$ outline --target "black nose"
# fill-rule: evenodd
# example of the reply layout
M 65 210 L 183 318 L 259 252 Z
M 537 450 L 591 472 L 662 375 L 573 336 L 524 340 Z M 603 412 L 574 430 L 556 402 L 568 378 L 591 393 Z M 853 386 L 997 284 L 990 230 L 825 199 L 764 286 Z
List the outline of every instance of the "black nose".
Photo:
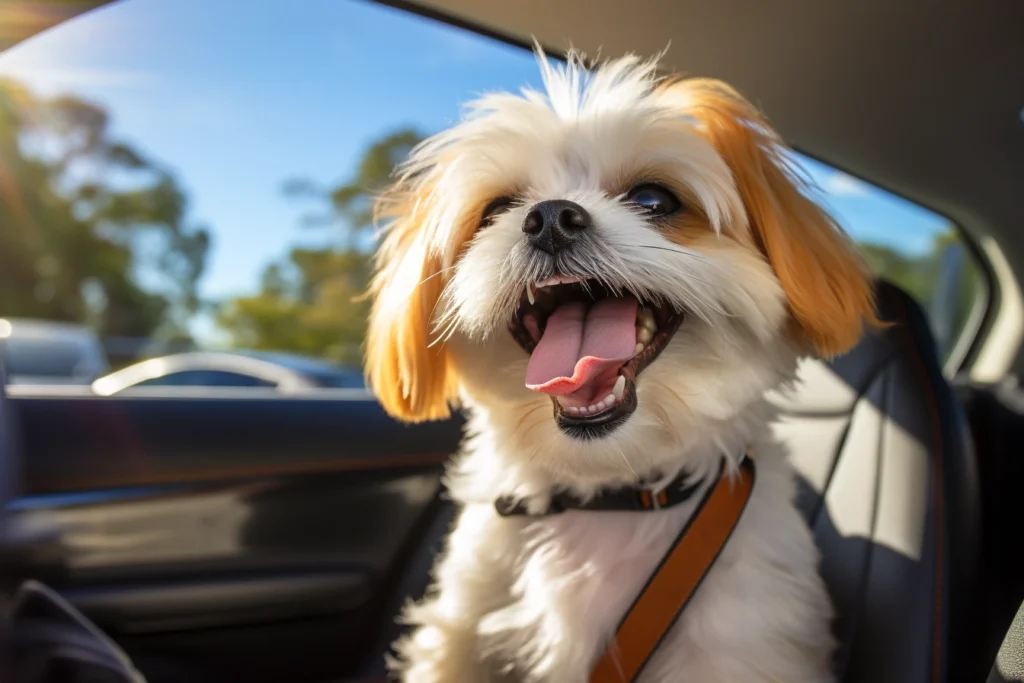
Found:
M 547 200 L 535 204 L 526 216 L 522 229 L 528 236 L 529 243 L 535 248 L 554 254 L 568 246 L 582 234 L 587 228 L 591 227 L 591 218 L 583 207 L 573 202 L 565 200 Z

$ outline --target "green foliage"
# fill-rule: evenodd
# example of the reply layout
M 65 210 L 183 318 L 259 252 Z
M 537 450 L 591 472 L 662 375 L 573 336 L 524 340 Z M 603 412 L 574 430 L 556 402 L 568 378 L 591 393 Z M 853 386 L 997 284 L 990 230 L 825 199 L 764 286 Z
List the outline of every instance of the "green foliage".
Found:
M 327 207 L 322 212 L 309 214 L 303 221 L 308 225 L 335 225 L 341 230 L 340 246 L 321 250 L 293 249 L 284 261 L 269 265 L 263 275 L 260 291 L 254 296 L 236 298 L 223 305 L 218 315 L 218 323 L 229 335 L 232 346 L 251 349 L 291 351 L 325 358 L 358 367 L 361 363 L 361 351 L 369 310 L 369 302 L 362 298 L 372 272 L 369 233 L 373 229 L 372 202 L 374 195 L 386 185 L 395 166 L 407 157 L 412 148 L 422 137 L 414 130 L 400 130 L 375 141 L 366 149 L 352 177 L 336 187 L 324 189 L 307 180 L 290 180 L 285 185 L 286 196 L 315 200 Z
M 924 254 L 913 256 L 901 253 L 883 245 L 864 243 L 858 245 L 869 267 L 873 273 L 898 285 L 916 299 L 927 310 L 932 312 L 930 319 L 934 323 L 941 309 L 951 317 L 948 332 L 951 338 L 945 338 L 945 330 L 936 330 L 941 354 L 944 358 L 950 352 L 958 334 L 964 329 L 974 307 L 983 295 L 984 280 L 977 264 L 969 257 L 965 258 L 965 266 L 956 285 L 956 299 L 952 302 L 937 300 L 936 295 L 943 255 L 948 248 L 962 248 L 956 229 L 951 226 L 948 230 L 936 234 L 930 249 Z
M 69 96 L 41 100 L 12 80 L 0 80 L 0 315 L 43 318 L 92 324 L 104 336 L 181 335 L 189 317 L 200 306 L 195 284 L 203 272 L 210 237 L 207 231 L 185 223 L 186 198 L 172 175 L 130 147 L 110 138 L 108 116 L 102 108 Z M 143 277 L 153 281 L 143 286 Z
M 306 355 L 318 356 L 356 367 L 360 366 L 360 350 L 368 314 L 368 302 L 359 298 L 367 283 L 369 263 L 366 253 L 349 251 L 294 249 L 284 264 L 273 264 L 265 271 L 260 292 L 253 296 L 236 298 L 223 306 L 218 316 L 219 325 L 230 334 L 232 346 L 248 349 L 292 351 Z

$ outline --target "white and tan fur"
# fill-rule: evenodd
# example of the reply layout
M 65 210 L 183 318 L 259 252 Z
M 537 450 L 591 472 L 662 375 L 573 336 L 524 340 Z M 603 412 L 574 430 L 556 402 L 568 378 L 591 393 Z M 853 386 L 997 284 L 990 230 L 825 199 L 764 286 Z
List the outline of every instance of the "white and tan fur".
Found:
M 870 285 L 846 237 L 801 191 L 781 142 L 751 105 L 722 83 L 704 80 L 659 80 L 655 63 L 630 56 L 587 70 L 576 55 L 563 65 L 540 58 L 546 93 L 492 94 L 472 104 L 461 123 L 419 145 L 380 205 L 388 227 L 379 257 L 367 351 L 368 376 L 387 411 L 408 421 L 443 418 L 457 401 L 471 416 L 464 450 L 449 467 L 448 486 L 460 510 L 427 596 L 404 612 L 413 632 L 398 644 L 394 669 L 407 683 L 585 682 L 627 608 L 691 513 L 695 502 L 655 513 L 574 511 L 542 518 L 500 517 L 492 505 L 498 494 L 514 494 L 540 510 L 550 490 L 561 488 L 583 495 L 660 472 L 668 479 L 682 469 L 712 474 L 724 454 L 732 465 L 750 448 L 758 467 L 756 488 L 738 527 L 698 592 L 640 677 L 644 683 L 677 681 L 823 683 L 831 680 L 831 610 L 811 535 L 793 504 L 794 482 L 784 449 L 769 436 L 772 415 L 763 393 L 790 380 L 801 354 L 838 354 L 856 343 L 864 321 L 874 322 Z M 551 398 L 523 386 L 528 357 L 506 329 L 535 268 L 521 228 L 528 207 L 544 199 L 572 199 L 594 216 L 592 247 L 575 267 L 634 294 L 660 296 L 688 315 L 659 358 L 636 379 L 637 410 L 624 425 L 604 438 L 580 442 L 563 433 L 552 418 Z M 622 199 L 632 183 L 653 179 L 674 190 L 686 205 L 683 214 L 656 226 Z M 481 227 L 482 208 L 499 195 L 515 197 L 515 206 Z

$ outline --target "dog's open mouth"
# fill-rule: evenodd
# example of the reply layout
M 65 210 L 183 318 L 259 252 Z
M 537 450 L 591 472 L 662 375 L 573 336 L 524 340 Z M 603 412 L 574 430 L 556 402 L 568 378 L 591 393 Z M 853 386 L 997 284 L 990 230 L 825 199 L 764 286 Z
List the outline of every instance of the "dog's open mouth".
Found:
M 513 336 L 530 355 L 526 378 L 526 387 L 552 396 L 556 421 L 565 432 L 578 438 L 595 438 L 611 432 L 626 421 L 637 407 L 635 385 L 637 376 L 658 356 L 679 327 L 684 315 L 656 302 L 641 301 L 631 295 L 614 293 L 595 279 L 556 276 L 529 288 L 524 293 L 510 329 Z

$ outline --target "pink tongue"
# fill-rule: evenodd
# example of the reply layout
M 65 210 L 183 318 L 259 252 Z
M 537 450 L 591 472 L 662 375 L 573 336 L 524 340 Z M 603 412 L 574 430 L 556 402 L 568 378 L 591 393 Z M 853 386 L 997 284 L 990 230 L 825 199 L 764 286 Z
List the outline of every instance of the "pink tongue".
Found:
M 544 334 L 531 355 L 526 374 L 526 387 L 552 395 L 568 395 L 594 384 L 596 380 L 612 380 L 624 362 L 634 355 L 636 340 L 635 324 L 638 302 L 631 297 L 603 299 L 590 306 L 581 302 L 563 304 L 548 317 Z

